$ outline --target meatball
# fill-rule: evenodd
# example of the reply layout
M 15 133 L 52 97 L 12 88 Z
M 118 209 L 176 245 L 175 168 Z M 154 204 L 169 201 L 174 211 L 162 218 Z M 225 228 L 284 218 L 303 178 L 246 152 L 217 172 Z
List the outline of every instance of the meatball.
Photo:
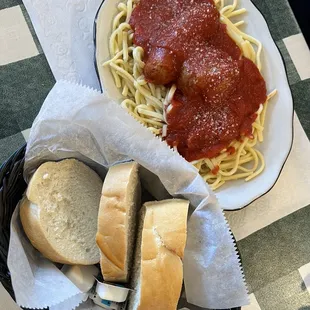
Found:
M 149 56 L 146 61 L 144 69 L 144 73 L 146 80 L 155 84 L 162 85 L 168 84 L 176 80 L 180 69 L 180 65 L 178 63 L 177 59 L 172 51 L 164 48 L 157 48 L 152 48 Z
M 193 96 L 201 95 L 213 101 L 224 99 L 228 97 L 230 93 L 234 90 L 239 80 L 240 75 L 239 62 L 232 59 L 227 54 L 212 47 L 200 47 L 198 51 L 194 51 L 188 59 L 183 64 L 177 83 L 178 88 L 186 95 Z

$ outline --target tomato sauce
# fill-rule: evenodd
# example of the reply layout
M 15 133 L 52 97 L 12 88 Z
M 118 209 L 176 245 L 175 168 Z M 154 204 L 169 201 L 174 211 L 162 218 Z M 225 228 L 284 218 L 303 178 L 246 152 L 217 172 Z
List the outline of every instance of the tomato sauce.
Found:
M 252 131 L 252 125 L 256 118 L 255 112 L 259 109 L 259 105 L 267 100 L 265 82 L 254 62 L 242 56 L 241 51 L 237 45 L 227 34 L 226 25 L 220 23 L 220 15 L 212 0 L 141 0 L 132 13 L 130 24 L 134 31 L 134 43 L 144 49 L 145 53 L 144 59 L 145 63 L 144 74 L 147 80 L 155 84 L 168 86 L 174 83 L 178 86 L 167 113 L 167 135 L 165 139 L 170 146 L 176 146 L 180 154 L 190 161 L 205 158 L 215 157 L 235 139 L 239 139 L 243 135 L 251 137 Z

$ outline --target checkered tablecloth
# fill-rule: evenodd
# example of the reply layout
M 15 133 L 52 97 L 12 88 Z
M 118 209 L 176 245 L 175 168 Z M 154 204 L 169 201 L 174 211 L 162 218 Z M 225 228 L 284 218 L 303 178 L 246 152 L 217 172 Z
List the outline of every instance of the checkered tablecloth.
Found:
M 310 310 L 310 169 L 310 144 L 308 139 L 310 135 L 310 53 L 287 1 L 283 0 L 252 0 L 264 16 L 274 39 L 284 59 L 293 96 L 296 114 L 294 119 L 295 137 L 292 152 L 275 187 L 266 195 L 243 210 L 225 213 L 238 242 L 252 304 L 242 308 L 248 310 Z M 0 164 L 27 141 L 29 129 L 45 98 L 55 81 L 34 30 L 29 17 L 21 0 L 0 0 Z M 0 285 L 0 308 L 9 309 L 7 302 L 5 308 L 1 305 L 3 290 Z

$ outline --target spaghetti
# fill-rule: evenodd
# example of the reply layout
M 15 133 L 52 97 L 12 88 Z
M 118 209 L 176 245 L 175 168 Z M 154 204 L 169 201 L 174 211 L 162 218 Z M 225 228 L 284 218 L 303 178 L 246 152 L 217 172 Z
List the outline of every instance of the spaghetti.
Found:
M 129 24 L 130 17 L 135 5 L 134 0 L 127 0 L 127 2 L 118 4 L 118 12 L 113 21 L 112 32 L 109 43 L 109 47 L 111 58 L 101 65 L 110 67 L 116 86 L 121 89 L 122 94 L 125 98 L 121 104 L 130 114 L 155 134 L 163 137 L 167 136 L 166 112 L 176 91 L 176 86 L 172 85 L 169 89 L 165 86 L 152 84 L 146 81 L 143 74 L 145 64 L 143 61 L 144 49 L 133 44 L 134 33 Z M 231 180 L 242 179 L 248 181 L 259 175 L 265 168 L 264 156 L 256 149 L 256 145 L 263 140 L 263 134 L 267 103 L 275 94 L 275 90 L 268 95 L 266 103 L 261 105 L 256 113 L 257 117 L 252 126 L 252 134 L 251 138 L 245 136 L 235 140 L 217 156 L 211 159 L 207 158 L 196 160 L 192 162 L 202 176 L 210 185 L 212 189 L 216 189 Z M 220 14 L 220 21 L 227 25 L 227 32 L 239 47 L 243 55 L 254 62 L 260 71 L 261 63 L 260 57 L 263 45 L 256 39 L 242 32 L 239 27 L 244 24 L 243 20 L 234 23 L 231 18 L 245 13 L 246 9 L 237 9 L 238 0 L 234 0 L 230 5 L 226 0 L 214 0 Z

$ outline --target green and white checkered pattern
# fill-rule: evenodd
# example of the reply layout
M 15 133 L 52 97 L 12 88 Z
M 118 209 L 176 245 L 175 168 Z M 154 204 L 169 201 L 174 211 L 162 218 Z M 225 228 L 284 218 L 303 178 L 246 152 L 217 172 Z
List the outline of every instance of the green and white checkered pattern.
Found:
M 4 162 L 14 151 L 24 144 L 28 131 L 44 100 L 49 91 L 55 83 L 53 75 L 46 60 L 39 42 L 36 36 L 29 17 L 25 8 L 21 0 L 1 0 L 0 3 L 0 164 Z
M 310 135 L 310 53 L 287 1 L 283 0 L 252 0 L 264 16 L 274 39 L 284 59 L 294 100 L 296 113 L 294 121 L 295 131 L 295 138 L 292 152 L 277 184 L 269 193 L 243 210 L 225 213 L 238 242 L 251 299 L 251 305 L 242 308 L 246 310 L 310 310 L 310 169 L 310 144 L 308 139 Z M 29 134 L 29 129 L 45 98 L 55 81 L 34 30 L 29 17 L 21 0 L 0 0 L 0 7 L 0 165 L 17 149 L 25 143 Z M 0 302 L 2 297 L 0 285 Z

